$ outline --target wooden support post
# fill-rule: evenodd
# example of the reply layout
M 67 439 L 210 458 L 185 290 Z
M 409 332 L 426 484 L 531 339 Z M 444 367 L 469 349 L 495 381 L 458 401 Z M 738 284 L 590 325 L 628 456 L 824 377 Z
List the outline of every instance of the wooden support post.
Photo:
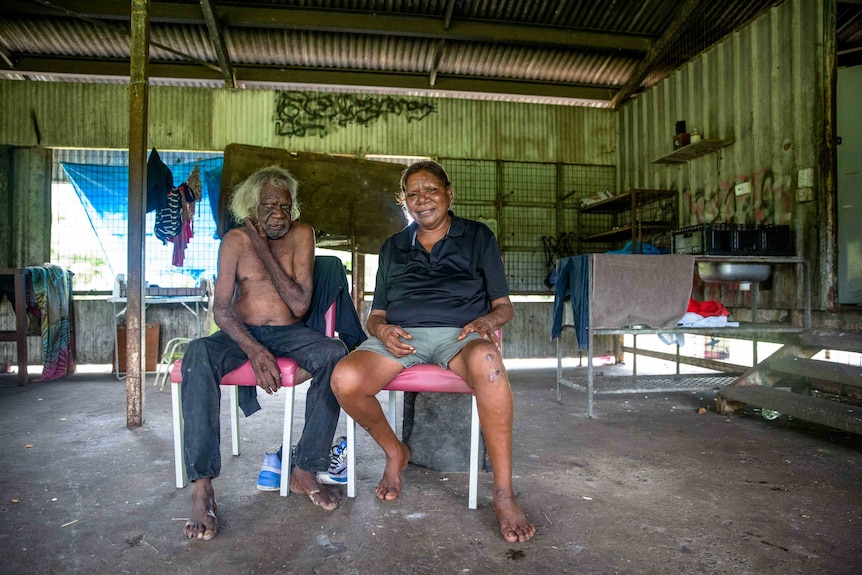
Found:
M 145 257 L 144 227 L 145 221 L 146 162 L 148 109 L 149 0 L 133 0 L 131 11 L 131 56 L 130 79 L 129 176 L 128 263 L 128 286 L 126 320 L 127 348 L 126 386 L 127 394 L 127 427 L 132 428 L 140 427 L 143 422 L 143 384 L 144 370 L 142 353 L 145 323 L 144 299 Z

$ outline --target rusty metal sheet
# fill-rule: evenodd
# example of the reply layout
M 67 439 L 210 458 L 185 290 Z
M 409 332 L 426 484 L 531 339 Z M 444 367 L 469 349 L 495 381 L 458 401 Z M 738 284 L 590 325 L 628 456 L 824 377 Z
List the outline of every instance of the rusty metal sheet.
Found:
M 377 253 L 384 240 L 403 228 L 408 223 L 396 200 L 403 165 L 321 154 L 291 152 L 281 149 L 232 144 L 225 149 L 218 213 L 218 233 L 221 238 L 229 228 L 228 205 L 235 187 L 257 169 L 274 164 L 282 165 L 299 181 L 298 194 L 301 210 L 301 220 L 311 224 L 317 232 L 340 236 L 352 236 L 360 253 Z

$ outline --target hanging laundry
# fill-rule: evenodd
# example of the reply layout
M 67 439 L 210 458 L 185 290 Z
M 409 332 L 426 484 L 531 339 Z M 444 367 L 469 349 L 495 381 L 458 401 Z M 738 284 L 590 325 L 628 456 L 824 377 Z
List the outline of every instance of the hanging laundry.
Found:
M 182 223 L 182 214 L 183 204 L 181 190 L 174 188 L 168 191 L 167 196 L 166 205 L 157 211 L 154 229 L 155 236 L 165 244 L 179 234 Z
M 30 281 L 25 283 L 28 309 L 33 310 L 35 315 L 40 318 L 43 349 L 43 369 L 40 381 L 49 381 L 75 372 L 76 366 L 71 340 L 72 336 L 71 332 L 70 315 L 72 311 L 69 306 L 72 289 L 72 273 L 55 264 L 45 263 L 44 265 L 28 267 Z
M 179 208 L 180 220 L 177 231 L 173 236 L 168 238 L 174 245 L 172 264 L 177 267 L 183 267 L 186 247 L 193 235 L 193 220 L 195 212 L 195 203 L 201 201 L 202 195 L 202 190 L 199 167 L 195 165 L 194 169 L 185 182 L 174 190 L 178 193 L 180 204 Z
M 158 214 L 160 210 L 166 207 L 168 195 L 173 186 L 173 175 L 170 169 L 161 159 L 156 149 L 153 147 L 147 162 L 147 179 L 146 212 L 154 211 Z

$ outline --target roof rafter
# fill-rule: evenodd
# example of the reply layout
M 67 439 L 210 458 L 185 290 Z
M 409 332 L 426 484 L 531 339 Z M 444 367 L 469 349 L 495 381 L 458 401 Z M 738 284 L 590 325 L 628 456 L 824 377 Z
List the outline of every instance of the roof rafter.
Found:
M 231 63 L 224 41 L 220 24 L 214 13 L 211 0 L 200 0 L 201 7 L 212 44 L 217 56 L 222 74 L 227 88 L 234 88 L 236 85 L 235 78 Z
M 435 46 L 433 60 L 429 76 L 429 82 L 432 87 L 435 85 L 440 63 L 442 59 L 445 48 L 445 39 L 439 39 Z M 445 12 L 443 26 L 445 30 L 449 30 L 453 16 L 456 0 L 448 0 Z
M 549 33 L 550 26 L 480 22 L 467 20 L 455 20 L 447 14 L 445 19 L 416 16 L 325 10 L 307 10 L 284 7 L 272 8 L 257 6 L 227 5 L 213 5 L 214 13 L 222 27 L 251 27 L 415 37 L 459 41 L 540 45 L 564 48 L 585 48 L 639 52 L 646 52 L 652 44 L 653 38 L 647 36 L 565 28 L 553 28 L 553 33 Z M 129 2 L 121 0 L 59 0 L 50 4 L 65 11 L 64 2 L 74 4 L 74 12 L 91 18 L 105 20 L 129 18 Z M 168 22 L 205 25 L 201 12 L 195 4 L 157 1 L 150 5 L 150 19 L 151 23 Z M 39 15 L 56 15 L 57 11 L 31 3 L 17 2 L 3 10 L 11 13 Z
M 678 34 L 701 0 L 685 0 L 683 6 L 679 8 L 674 19 L 663 34 L 653 45 L 624 85 L 613 98 L 612 107 L 618 109 L 634 92 L 641 84 L 658 58 L 663 55 L 665 51 Z
M 417 73 L 392 73 L 330 68 L 326 69 L 313 69 L 293 67 L 234 66 L 233 70 L 238 83 L 287 84 L 315 86 L 376 87 L 384 89 L 429 90 L 427 75 Z M 616 87 L 586 86 L 582 85 L 448 76 L 437 80 L 433 90 L 459 92 L 484 92 L 503 95 L 507 94 L 532 97 L 589 100 L 608 104 L 616 91 Z M 118 59 L 52 58 L 25 56 L 18 59 L 14 73 L 22 74 L 66 76 L 84 75 L 100 77 L 129 77 L 130 61 Z M 220 72 L 192 64 L 157 62 L 150 61 L 149 74 L 151 79 L 163 78 L 205 81 L 223 81 Z

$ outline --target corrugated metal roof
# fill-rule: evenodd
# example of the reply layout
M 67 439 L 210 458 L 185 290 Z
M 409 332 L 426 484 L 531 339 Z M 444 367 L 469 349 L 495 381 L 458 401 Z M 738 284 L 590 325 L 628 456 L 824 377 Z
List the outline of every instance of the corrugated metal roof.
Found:
M 599 106 L 619 105 L 630 96 L 649 87 L 782 0 L 616 0 L 612 2 L 541 0 L 430 0 L 262 0 L 251 2 L 212 0 L 150 0 L 149 5 L 150 28 L 149 75 L 153 84 L 218 87 L 234 82 L 237 87 L 297 86 L 307 90 L 329 88 L 466 97 L 484 93 L 486 98 Z M 5 1 L 0 9 L 0 77 L 38 81 L 87 81 L 116 82 L 128 77 L 130 62 L 130 3 L 126 0 Z M 862 5 L 839 3 L 839 48 L 852 52 L 862 44 Z M 210 7 L 213 18 L 208 20 L 205 8 Z

